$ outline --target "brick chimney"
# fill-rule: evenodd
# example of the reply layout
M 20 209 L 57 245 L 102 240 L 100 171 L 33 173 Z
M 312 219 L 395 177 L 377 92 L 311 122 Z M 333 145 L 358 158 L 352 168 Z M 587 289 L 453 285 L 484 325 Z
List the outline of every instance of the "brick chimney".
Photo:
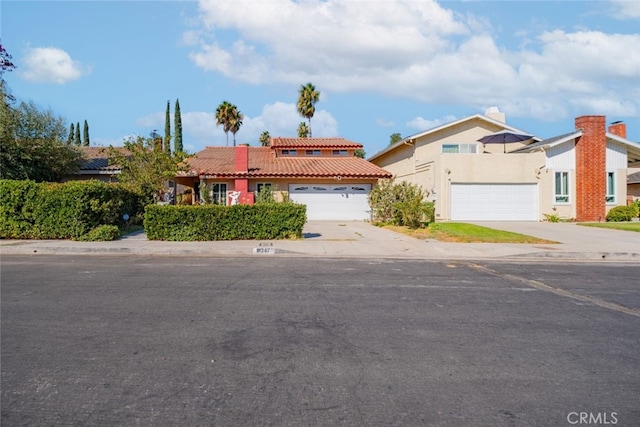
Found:
M 610 133 L 614 134 L 618 136 L 627 139 L 626 124 L 622 122 L 614 122 L 609 126 L 608 131 Z
M 583 116 L 575 118 L 575 127 L 582 130 L 582 136 L 576 142 L 576 220 L 580 222 L 595 221 L 604 221 L 606 214 L 606 124 L 604 116 Z

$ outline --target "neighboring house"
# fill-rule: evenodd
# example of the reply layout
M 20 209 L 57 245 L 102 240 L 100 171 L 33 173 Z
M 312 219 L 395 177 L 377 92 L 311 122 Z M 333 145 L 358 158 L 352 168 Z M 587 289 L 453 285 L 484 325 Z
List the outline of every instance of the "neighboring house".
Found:
M 65 177 L 62 181 L 81 180 L 86 180 L 95 179 L 106 182 L 113 182 L 117 181 L 117 177 L 121 172 L 119 165 L 109 165 L 109 147 L 90 147 L 82 146 L 78 148 L 83 152 L 84 160 L 81 164 L 79 171 L 75 174 Z
M 175 182 L 194 189 L 194 203 L 199 201 L 199 194 L 206 194 L 215 203 L 230 205 L 235 203 L 254 204 L 256 194 L 264 187 L 271 189 L 280 198 L 285 198 L 307 205 L 307 219 L 361 220 L 371 218 L 367 195 L 380 178 L 390 178 L 391 174 L 376 165 L 355 156 L 355 151 L 362 148 L 361 144 L 341 138 L 272 138 L 268 147 L 237 146 L 233 147 L 208 147 L 185 161 L 189 170 L 178 174 Z
M 632 169 L 627 177 L 627 197 L 628 201 L 640 200 L 640 170 L 636 169 Z
M 606 129 L 605 116 L 585 116 L 576 118 L 575 131 L 546 140 L 535 137 L 522 143 L 507 144 L 505 154 L 503 144 L 483 144 L 477 141 L 484 136 L 504 130 L 520 133 L 526 133 L 505 124 L 504 114 L 492 107 L 484 115 L 478 114 L 443 125 L 401 140 L 371 157 L 369 161 L 391 172 L 398 180 L 411 182 L 420 185 L 432 200 L 436 200 L 436 218 L 440 220 L 516 220 L 537 221 L 545 219 L 545 214 L 556 214 L 563 218 L 584 221 L 605 220 L 606 212 L 613 206 L 626 204 L 627 189 L 626 184 L 628 165 L 640 161 L 640 144 L 627 140 L 625 124 L 618 123 Z

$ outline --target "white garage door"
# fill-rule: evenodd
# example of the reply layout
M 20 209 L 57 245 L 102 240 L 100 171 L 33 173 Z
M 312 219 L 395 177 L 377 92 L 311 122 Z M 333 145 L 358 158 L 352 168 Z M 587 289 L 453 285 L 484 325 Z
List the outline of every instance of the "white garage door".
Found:
M 314 220 L 364 220 L 370 218 L 370 208 L 368 204 L 368 195 L 371 189 L 371 184 L 350 184 L 334 185 L 312 184 L 303 184 L 301 185 L 290 185 L 289 188 L 290 199 L 296 203 L 305 204 L 307 207 L 307 218 Z
M 538 209 L 538 190 L 536 184 L 451 184 L 451 220 L 462 220 L 491 221 L 497 220 L 516 221 L 535 221 L 539 220 Z

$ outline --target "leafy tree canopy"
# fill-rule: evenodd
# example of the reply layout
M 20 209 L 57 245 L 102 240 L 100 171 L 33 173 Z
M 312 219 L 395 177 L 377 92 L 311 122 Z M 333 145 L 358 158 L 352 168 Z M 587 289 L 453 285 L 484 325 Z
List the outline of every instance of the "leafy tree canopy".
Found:
M 109 147 L 109 153 L 110 163 L 120 166 L 121 172 L 117 180 L 147 199 L 148 203 L 152 202 L 154 197 L 158 196 L 165 187 L 166 181 L 173 180 L 177 172 L 185 168 L 178 165 L 186 157 L 186 153 L 170 153 L 157 146 L 156 142 L 151 138 L 137 137 L 124 141 L 124 148 Z
M 401 140 L 402 140 L 402 137 L 400 133 L 394 133 L 390 135 L 390 140 L 389 145 L 392 145 L 396 143 Z
M 7 179 L 27 179 L 39 182 L 49 181 L 53 182 L 60 181 L 64 177 L 77 171 L 82 160 L 82 152 L 67 144 L 67 128 L 63 119 L 55 116 L 51 111 L 42 111 L 32 102 L 27 103 L 22 102 L 16 109 L 6 101 L 4 90 L 0 90 L 0 96 L 3 100 L 0 104 L 0 178 Z

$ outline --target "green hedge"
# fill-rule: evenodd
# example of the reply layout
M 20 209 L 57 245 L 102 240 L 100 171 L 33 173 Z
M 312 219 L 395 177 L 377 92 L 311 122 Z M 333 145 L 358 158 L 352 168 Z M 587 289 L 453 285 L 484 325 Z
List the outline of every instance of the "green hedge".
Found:
M 303 227 L 306 222 L 306 206 L 292 203 L 275 203 L 267 204 L 224 206 L 212 205 L 192 206 L 150 205 L 145 208 L 144 226 L 147 238 L 151 240 L 186 241 L 243 240 L 264 239 L 277 239 L 301 237 Z
M 107 225 L 124 226 L 123 214 L 128 213 L 132 219 L 141 215 L 140 199 L 136 194 L 117 184 L 105 183 L 96 180 L 86 181 L 73 181 L 61 184 L 57 183 L 37 183 L 30 181 L 0 180 L 0 238 L 29 239 L 78 239 L 98 226 Z

